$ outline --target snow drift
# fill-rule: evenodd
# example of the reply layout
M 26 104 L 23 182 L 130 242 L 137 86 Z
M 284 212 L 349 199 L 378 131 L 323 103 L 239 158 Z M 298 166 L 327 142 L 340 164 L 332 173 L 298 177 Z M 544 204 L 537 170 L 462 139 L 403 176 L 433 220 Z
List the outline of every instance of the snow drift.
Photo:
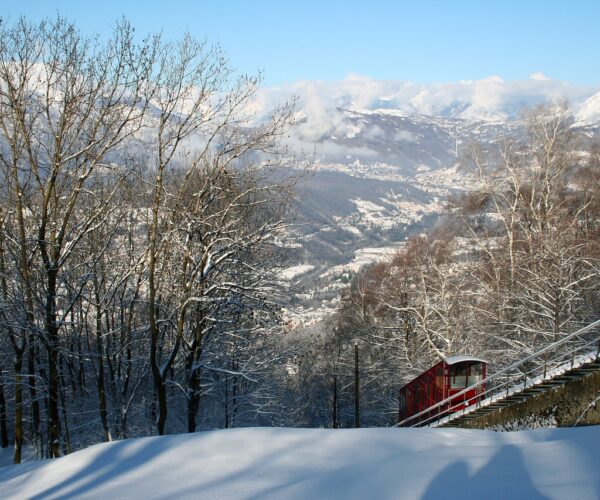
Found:
M 537 430 L 508 433 L 455 429 L 375 429 L 343 430 L 256 428 L 204 432 L 188 435 L 143 438 L 97 445 L 62 458 L 0 468 L 0 498 L 278 498 L 293 499 L 352 498 L 361 499 L 424 498 L 428 499 L 455 498 L 564 498 L 591 499 L 600 497 L 600 426 L 582 428 Z

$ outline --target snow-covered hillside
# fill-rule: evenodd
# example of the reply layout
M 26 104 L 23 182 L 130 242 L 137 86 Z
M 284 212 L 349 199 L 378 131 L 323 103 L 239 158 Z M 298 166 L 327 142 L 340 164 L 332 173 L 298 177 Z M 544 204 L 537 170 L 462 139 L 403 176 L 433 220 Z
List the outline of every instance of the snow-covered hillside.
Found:
M 600 120 L 600 92 L 598 92 L 585 101 L 579 110 L 576 116 L 577 123 L 582 125 L 586 125 L 597 124 Z
M 292 306 L 294 314 L 290 324 L 312 323 L 333 310 L 348 276 L 356 271 L 356 261 L 365 263 L 384 259 L 389 253 L 370 254 L 373 258 L 365 259 L 359 254 L 366 248 L 399 248 L 408 237 L 428 230 L 442 216 L 448 196 L 471 188 L 477 183 L 475 173 L 467 169 L 469 152 L 476 143 L 491 164 L 495 163 L 501 145 L 507 141 L 523 141 L 527 136 L 524 122 L 520 118 L 527 105 L 557 102 L 564 97 L 571 97 L 574 126 L 589 142 L 600 138 L 600 93 L 594 94 L 597 88 L 574 87 L 536 75 L 521 86 L 495 80 L 440 86 L 402 85 L 398 82 L 385 84 L 363 80 L 338 85 L 318 83 L 295 87 L 299 94 L 297 122 L 289 134 L 288 145 L 292 151 L 311 152 L 309 164 L 315 173 L 298 184 L 300 223 L 292 236 L 297 250 L 283 276 L 296 287 L 298 304 Z M 485 108 L 482 113 L 472 111 L 479 106 Z
M 110 498 L 331 499 L 399 499 L 421 498 L 426 499 L 600 499 L 600 449 L 600 426 L 582 428 L 548 429 L 507 433 L 453 429 L 372 429 L 346 430 L 255 428 L 205 432 L 189 435 L 144 438 L 97 445 L 60 459 L 0 468 L 0 498 Z
M 426 230 L 443 212 L 446 197 L 451 193 L 465 189 L 474 182 L 469 173 L 456 165 L 470 143 L 480 140 L 488 146 L 508 135 L 518 135 L 519 123 L 497 124 L 459 119 L 427 116 L 403 116 L 387 110 L 360 112 L 338 109 L 330 115 L 332 129 L 322 128 L 323 135 L 308 137 L 305 131 L 311 120 L 309 115 L 292 130 L 292 142 L 302 144 L 314 152 L 313 174 L 299 183 L 299 224 L 293 233 L 291 246 L 296 249 L 288 270 L 281 275 L 296 287 L 295 299 L 301 303 L 292 305 L 293 312 L 288 319 L 290 324 L 299 325 L 318 320 L 335 309 L 340 290 L 348 281 L 348 277 L 358 270 L 357 262 L 364 264 L 389 257 L 392 249 L 398 249 L 408 237 Z M 364 252 L 369 249 L 381 249 L 376 252 Z

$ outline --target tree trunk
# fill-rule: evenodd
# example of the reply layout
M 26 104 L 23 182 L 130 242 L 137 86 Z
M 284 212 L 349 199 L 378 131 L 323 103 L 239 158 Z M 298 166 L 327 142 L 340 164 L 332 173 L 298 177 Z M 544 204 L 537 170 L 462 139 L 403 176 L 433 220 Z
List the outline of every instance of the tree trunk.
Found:
M 333 391 L 332 414 L 332 428 L 335 429 L 339 427 L 338 422 L 338 391 L 337 374 L 334 374 L 333 381 Z
M 56 282 L 57 274 L 55 269 L 50 269 L 47 271 L 48 285 L 45 308 L 45 316 L 46 330 L 48 335 L 47 344 L 48 366 L 48 433 L 49 443 L 51 447 L 49 454 L 51 458 L 60 456 L 60 420 L 58 404 L 59 392 L 59 381 L 58 364 L 59 354 L 58 347 L 59 339 L 55 304 L 56 298 Z
M 8 441 L 7 418 L 7 412 L 5 396 L 4 389 L 4 384 L 0 382 L 0 444 L 2 448 L 8 448 Z M 2 371 L 0 371 L 0 380 L 3 374 Z
M 229 378 L 227 373 L 224 374 L 225 380 L 225 386 L 224 405 L 225 403 L 224 410 L 224 427 L 225 429 L 229 428 L 230 423 L 229 418 L 229 396 L 228 392 Z
M 65 436 L 64 451 L 65 454 L 70 454 L 72 450 L 69 427 L 68 414 L 66 399 L 66 390 L 67 384 L 65 384 L 64 375 L 65 371 L 64 366 L 64 357 L 60 357 L 60 364 L 59 383 L 60 381 L 59 391 L 61 402 L 63 420 L 64 432 Z
M 22 409 L 23 405 L 22 396 L 22 362 L 23 350 L 15 349 L 15 360 L 14 364 L 15 372 L 15 430 L 14 453 L 14 464 L 20 464 L 22 456 L 23 432 L 23 414 Z
M 101 322 L 101 312 L 99 304 L 99 294 L 96 292 L 96 300 L 98 305 L 96 309 L 96 341 L 98 361 L 97 384 L 99 403 L 99 411 L 103 433 L 103 439 L 107 442 L 112 440 L 108 420 L 106 397 L 105 382 L 104 355 Z
M 198 393 L 200 385 L 200 368 L 194 368 L 194 354 L 189 354 L 188 359 L 192 362 L 188 362 L 188 400 L 188 409 L 187 413 L 188 427 L 188 432 L 191 433 L 195 432 L 197 424 L 197 417 L 199 406 L 199 395 Z
M 197 417 L 200 401 L 200 397 L 199 393 L 201 378 L 201 370 L 199 365 L 202 354 L 202 349 L 203 335 L 201 325 L 196 325 L 194 332 L 194 339 L 190 350 L 186 359 L 186 364 L 188 396 L 188 432 L 195 432 L 197 424 Z
M 41 443 L 40 427 L 41 421 L 39 403 L 37 395 L 35 365 L 35 340 L 33 332 L 30 332 L 28 336 L 28 360 L 27 364 L 28 368 L 28 380 L 31 403 L 32 417 L 31 428 L 31 432 L 35 447 L 39 457 L 41 457 L 40 452 L 42 446 Z
M 354 345 L 355 371 L 354 369 L 355 382 L 354 386 L 355 406 L 355 428 L 360 428 L 360 408 L 359 397 L 360 393 L 359 388 L 359 366 L 358 349 L 358 345 L 356 342 Z

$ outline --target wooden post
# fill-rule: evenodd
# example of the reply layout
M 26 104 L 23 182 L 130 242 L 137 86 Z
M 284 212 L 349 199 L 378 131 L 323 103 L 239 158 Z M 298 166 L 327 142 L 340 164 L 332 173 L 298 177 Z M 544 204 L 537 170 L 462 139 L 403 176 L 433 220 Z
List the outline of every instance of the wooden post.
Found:
M 543 379 L 541 380 L 545 380 L 547 375 L 547 358 L 548 356 L 546 351 L 544 354 L 543 360 L 544 358 L 544 364 Z
M 354 347 L 355 369 L 355 414 L 355 428 L 360 428 L 360 415 L 359 392 L 359 372 L 358 349 L 358 344 L 359 343 L 355 342 Z

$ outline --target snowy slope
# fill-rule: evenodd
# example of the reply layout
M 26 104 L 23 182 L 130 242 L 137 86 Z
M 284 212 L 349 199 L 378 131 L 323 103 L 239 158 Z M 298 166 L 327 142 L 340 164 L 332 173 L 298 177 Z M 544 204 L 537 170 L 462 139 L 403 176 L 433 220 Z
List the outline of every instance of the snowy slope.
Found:
M 256 428 L 206 432 L 189 435 L 145 438 L 97 445 L 57 460 L 0 468 L 0 498 L 257 498 L 310 499 L 339 498 L 374 499 L 411 498 L 446 499 L 493 498 L 504 499 L 527 498 L 600 499 L 600 427 L 569 429 L 549 429 L 508 433 L 452 429 L 376 429 L 344 430 Z
M 576 116 L 576 123 L 583 125 L 590 124 L 588 125 L 595 124 L 600 122 L 600 92 L 598 92 L 585 101 L 579 110 Z

